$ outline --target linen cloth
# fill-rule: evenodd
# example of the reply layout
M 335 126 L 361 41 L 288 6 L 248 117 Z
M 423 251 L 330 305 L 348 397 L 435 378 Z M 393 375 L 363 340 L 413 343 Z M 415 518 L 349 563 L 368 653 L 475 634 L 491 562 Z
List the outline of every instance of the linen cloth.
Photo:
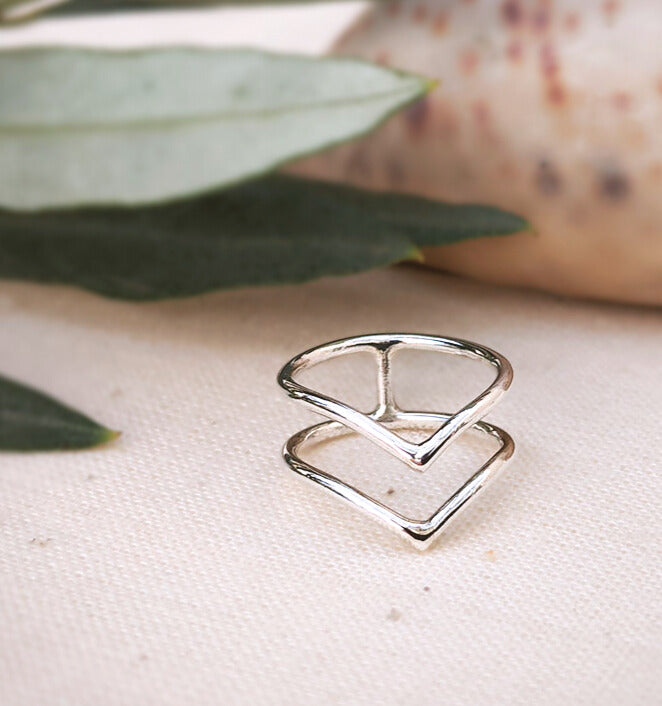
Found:
M 0 356 L 2 372 L 46 390 L 123 433 L 120 440 L 102 449 L 73 453 L 0 455 L 0 702 L 3 706 L 244 705 L 401 705 L 646 705 L 660 703 L 661 628 L 660 623 L 660 442 L 662 323 L 659 311 L 556 299 L 545 295 L 481 285 L 414 268 L 400 268 L 308 284 L 212 294 L 190 300 L 145 304 L 111 301 L 67 288 L 3 283 L 0 293 Z M 397 537 L 286 468 L 279 451 L 288 436 L 317 418 L 278 389 L 274 376 L 289 356 L 333 338 L 377 331 L 412 331 L 468 338 L 499 350 L 513 362 L 516 382 L 489 418 L 513 434 L 519 451 L 504 473 L 428 552 L 419 554 Z M 423 474 L 412 472 L 366 441 L 320 450 L 326 467 L 397 508 L 424 515 L 475 469 L 483 449 L 464 445 Z M 396 365 L 396 393 L 408 404 L 445 412 L 468 400 L 486 381 L 483 365 L 405 355 Z M 159 28 L 170 16 L 124 24 L 137 34 L 117 33 L 118 19 L 44 23 L 2 37 L 5 44 L 73 37 L 109 43 L 163 36 Z M 318 370 L 321 388 L 365 402 L 375 384 L 369 362 L 357 360 Z M 313 42 L 286 10 L 271 13 L 273 27 Z M 201 13 L 194 25 L 212 42 L 210 24 Z M 318 18 L 349 12 L 321 6 Z
M 3 706 L 159 704 L 607 704 L 659 704 L 660 683 L 660 357 L 662 333 L 659 312 L 570 301 L 475 284 L 411 267 L 304 285 L 213 294 L 191 300 L 140 305 L 106 300 L 67 289 L 5 283 L 0 299 L 2 371 L 48 390 L 124 433 L 119 442 L 91 452 L 0 456 L 0 702 Z M 276 371 L 291 355 L 327 339 L 389 329 L 437 333 L 477 340 L 505 354 L 514 366 L 516 382 L 490 417 L 514 435 L 519 452 L 508 468 L 428 552 L 420 554 L 386 530 L 288 470 L 279 455 L 283 441 L 316 416 L 285 396 L 275 383 Z M 427 478 L 402 466 L 386 485 L 377 471 L 360 486 L 394 505 L 402 482 Z M 388 456 L 369 444 L 370 455 L 347 454 L 333 472 Z M 430 377 L 422 359 L 406 373 L 427 385 Z M 375 383 L 360 370 L 344 382 L 355 389 Z M 430 483 L 419 499 L 424 506 L 444 499 Z M 443 482 L 445 457 L 429 471 Z

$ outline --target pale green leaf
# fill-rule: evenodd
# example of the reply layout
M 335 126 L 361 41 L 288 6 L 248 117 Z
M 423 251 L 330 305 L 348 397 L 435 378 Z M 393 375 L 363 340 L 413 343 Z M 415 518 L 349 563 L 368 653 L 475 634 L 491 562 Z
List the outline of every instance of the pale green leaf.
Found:
M 364 62 L 338 58 L 313 58 L 272 54 L 258 51 L 173 48 L 118 52 L 64 48 L 0 51 L 0 206 L 24 210 L 94 204 L 139 204 L 159 202 L 233 184 L 268 171 L 285 162 L 368 132 L 394 111 L 422 95 L 431 86 L 427 80 Z

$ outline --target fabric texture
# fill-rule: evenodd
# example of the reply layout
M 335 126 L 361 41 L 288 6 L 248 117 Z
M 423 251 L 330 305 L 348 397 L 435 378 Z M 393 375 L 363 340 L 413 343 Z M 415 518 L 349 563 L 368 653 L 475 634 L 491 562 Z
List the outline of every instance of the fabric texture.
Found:
M 560 300 L 464 282 L 412 267 L 288 287 L 215 294 L 191 300 L 141 305 L 110 301 L 64 288 L 4 285 L 0 303 L 2 371 L 52 392 L 124 433 L 119 442 L 92 452 L 0 456 L 0 702 L 3 706 L 159 704 L 496 704 L 655 704 L 660 694 L 660 544 L 659 371 L 662 330 L 658 312 Z M 513 434 L 519 451 L 509 467 L 429 552 L 421 553 L 287 469 L 279 454 L 284 440 L 316 416 L 285 396 L 275 383 L 276 371 L 292 355 L 323 340 L 389 329 L 460 336 L 492 346 L 511 359 L 516 374 L 512 390 L 489 417 Z M 377 471 L 358 478 L 364 488 L 391 502 L 422 481 L 421 506 L 441 499 L 436 483 L 444 482 L 444 458 L 426 474 L 388 465 L 387 483 L 378 471 L 387 454 L 368 444 L 371 453 L 347 453 L 334 471 L 373 462 Z M 430 359 L 401 361 L 408 394 L 431 406 Z M 375 383 L 367 367 L 339 382 L 359 393 Z M 469 366 L 457 378 L 472 382 Z M 339 384 L 330 366 L 327 384 Z
M 123 433 L 118 443 L 88 452 L 0 456 L 0 705 L 5 706 L 343 705 L 508 706 L 651 706 L 660 702 L 662 642 L 660 607 L 660 441 L 662 325 L 657 311 L 578 302 L 480 285 L 411 267 L 288 287 L 219 293 L 185 301 L 139 304 L 110 301 L 70 289 L 3 283 L 0 295 L 0 357 L 3 373 L 39 386 Z M 275 374 L 289 356 L 333 338 L 375 331 L 409 331 L 464 337 L 492 347 L 510 358 L 516 374 L 512 389 L 488 418 L 512 433 L 519 451 L 507 469 L 428 552 L 419 554 L 399 538 L 286 469 L 279 453 L 286 438 L 317 418 L 277 388 Z M 2 34 L 0 44 L 66 41 L 117 45 L 150 41 L 249 44 L 318 51 L 356 8 L 323 7 L 233 12 L 45 22 Z M 463 440 L 424 474 L 410 471 L 367 442 L 343 441 L 319 450 L 320 463 L 400 510 L 423 513 L 437 506 L 476 466 L 485 450 Z M 396 392 L 403 404 L 441 411 L 454 410 L 485 384 L 484 366 L 404 354 L 395 366 Z M 315 371 L 320 388 L 365 405 L 374 389 L 374 368 L 358 359 Z

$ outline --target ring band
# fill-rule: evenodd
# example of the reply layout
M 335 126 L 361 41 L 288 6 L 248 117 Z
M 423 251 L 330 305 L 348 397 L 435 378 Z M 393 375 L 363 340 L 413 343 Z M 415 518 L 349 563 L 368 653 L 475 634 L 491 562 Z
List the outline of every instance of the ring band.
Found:
M 513 375 L 510 363 L 501 355 L 486 347 L 465 340 L 415 334 L 370 334 L 327 343 L 308 350 L 293 358 L 282 368 L 277 381 L 293 399 L 299 399 L 330 420 L 312 426 L 293 435 L 283 449 L 284 459 L 292 470 L 326 488 L 404 536 L 420 549 L 427 548 L 450 522 L 493 478 L 514 453 L 514 442 L 506 431 L 480 420 L 495 405 L 511 384 Z M 451 442 L 470 429 L 487 434 L 499 440 L 500 448 L 430 517 L 421 521 L 406 518 L 368 495 L 302 459 L 300 452 L 306 444 L 352 433 L 359 433 L 380 446 L 411 467 L 421 471 L 439 457 Z M 486 361 L 496 368 L 497 374 L 490 386 L 456 414 L 404 411 L 397 406 L 392 390 L 390 376 L 393 354 L 402 349 L 430 350 Z M 347 353 L 370 350 L 376 354 L 379 367 L 378 387 L 379 401 L 373 413 L 365 414 L 333 398 L 321 394 L 298 383 L 294 378 L 302 370 Z M 435 428 L 430 437 L 419 443 L 410 442 L 395 433 L 395 428 Z

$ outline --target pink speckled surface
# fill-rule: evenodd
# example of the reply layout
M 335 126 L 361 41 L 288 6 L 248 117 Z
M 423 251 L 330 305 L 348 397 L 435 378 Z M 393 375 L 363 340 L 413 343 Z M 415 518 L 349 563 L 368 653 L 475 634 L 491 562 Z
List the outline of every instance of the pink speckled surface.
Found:
M 462 244 L 429 252 L 428 261 L 441 267 L 491 281 L 524 284 L 566 294 L 662 305 L 662 78 L 662 14 L 656 0 L 598 0 L 541 2 L 537 0 L 405 0 L 378 4 L 345 33 L 335 49 L 338 53 L 363 57 L 437 78 L 441 83 L 424 101 L 357 145 L 347 146 L 308 161 L 303 171 L 379 189 L 394 189 L 452 201 L 489 203 L 520 213 L 532 222 L 537 234 Z

